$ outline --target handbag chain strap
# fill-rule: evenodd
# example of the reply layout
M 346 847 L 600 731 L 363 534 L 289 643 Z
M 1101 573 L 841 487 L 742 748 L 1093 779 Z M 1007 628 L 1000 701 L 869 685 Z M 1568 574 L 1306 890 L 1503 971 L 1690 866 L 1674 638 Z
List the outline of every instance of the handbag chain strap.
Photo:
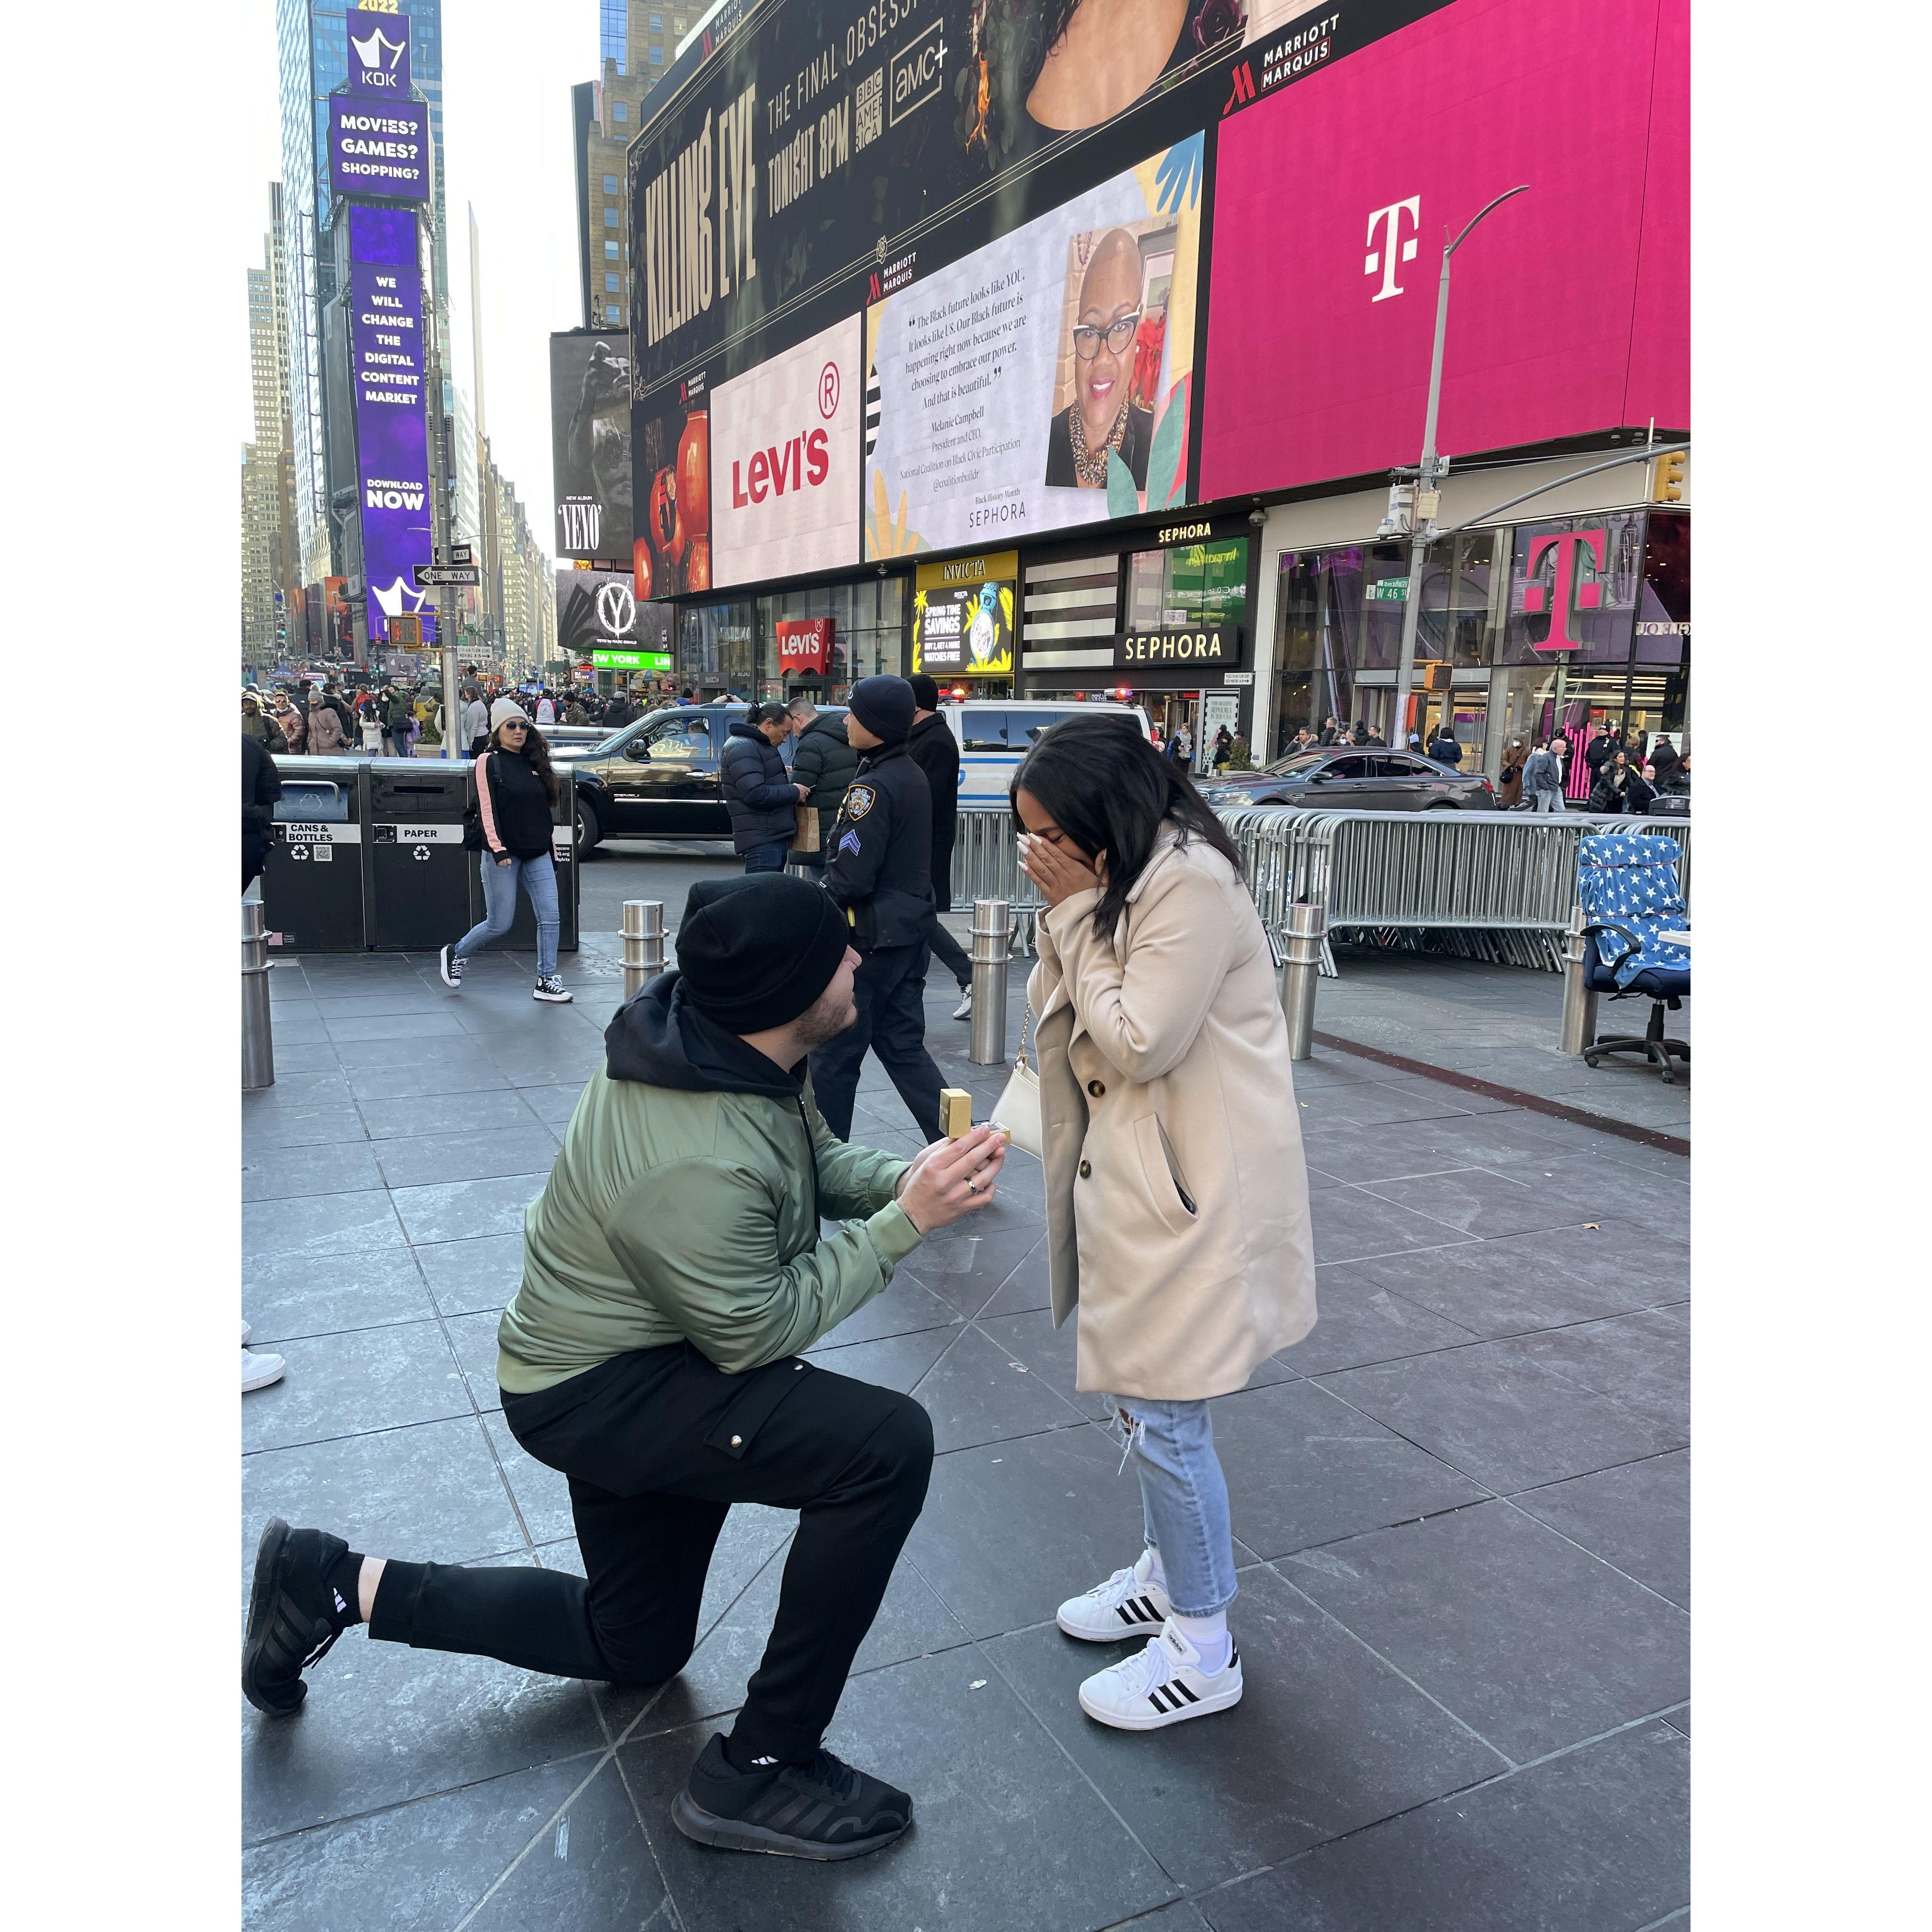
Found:
M 1016 1057 L 1016 1066 L 1025 1066 L 1028 1065 L 1027 1045 L 1028 1034 L 1033 1024 L 1033 1016 L 1029 999 L 1025 1004 L 1021 1038 Z

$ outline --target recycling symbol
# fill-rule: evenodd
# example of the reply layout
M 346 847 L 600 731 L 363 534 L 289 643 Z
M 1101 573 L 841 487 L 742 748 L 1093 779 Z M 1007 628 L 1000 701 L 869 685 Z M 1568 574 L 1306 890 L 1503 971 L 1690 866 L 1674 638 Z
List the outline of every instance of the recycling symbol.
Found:
M 412 858 L 418 862 L 427 862 L 431 856 L 429 849 L 426 845 L 418 844 L 413 848 Z
M 289 856 L 292 861 L 307 861 L 310 856 L 309 848 L 304 845 L 295 845 L 289 848 Z

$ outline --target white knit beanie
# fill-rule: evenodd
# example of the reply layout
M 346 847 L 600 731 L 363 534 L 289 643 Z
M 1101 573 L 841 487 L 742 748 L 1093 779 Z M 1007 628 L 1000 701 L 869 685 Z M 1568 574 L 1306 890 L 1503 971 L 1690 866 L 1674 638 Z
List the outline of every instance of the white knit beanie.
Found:
M 504 697 L 496 700 L 491 706 L 490 715 L 490 726 L 493 733 L 507 721 L 517 720 L 529 722 L 528 715 L 513 698 Z

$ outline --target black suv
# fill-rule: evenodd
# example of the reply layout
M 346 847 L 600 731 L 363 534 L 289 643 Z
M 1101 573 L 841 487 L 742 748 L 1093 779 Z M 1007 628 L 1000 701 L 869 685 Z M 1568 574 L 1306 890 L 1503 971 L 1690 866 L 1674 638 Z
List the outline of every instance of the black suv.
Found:
M 587 748 L 552 746 L 553 758 L 559 770 L 573 776 L 577 851 L 580 857 L 606 838 L 730 837 L 730 824 L 720 782 L 719 762 L 730 724 L 748 716 L 745 704 L 718 704 L 659 710 Z M 821 714 L 842 717 L 845 706 L 820 706 Z

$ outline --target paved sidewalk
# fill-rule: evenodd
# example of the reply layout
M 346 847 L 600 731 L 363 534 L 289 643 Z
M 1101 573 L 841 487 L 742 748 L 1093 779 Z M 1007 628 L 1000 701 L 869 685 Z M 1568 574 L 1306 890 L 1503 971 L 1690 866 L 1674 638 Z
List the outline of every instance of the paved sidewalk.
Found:
M 691 1846 L 669 1824 L 668 1801 L 708 1733 L 726 1723 L 764 1642 L 793 1518 L 770 1509 L 734 1509 L 706 1590 L 701 1646 L 682 1675 L 652 1694 L 625 1694 L 347 1636 L 316 1670 L 303 1714 L 272 1724 L 242 1704 L 244 1922 L 255 1928 L 424 1928 L 1012 1932 L 1276 1932 L 1527 1928 L 1624 1932 L 1688 1922 L 1688 1162 L 1339 1053 L 1320 1053 L 1296 1075 L 1314 1193 L 1320 1323 L 1214 1412 L 1233 1501 L 1247 1699 L 1235 1713 L 1139 1738 L 1093 1726 L 1073 1701 L 1079 1678 L 1118 1654 L 1060 1636 L 1054 1606 L 1138 1553 L 1139 1504 L 1047 1313 L 1039 1168 L 1016 1155 L 994 1208 L 915 1251 L 890 1288 L 821 1345 L 826 1365 L 914 1394 L 933 1414 L 939 1454 L 927 1502 L 827 1742 L 914 1792 L 915 1828 L 886 1852 L 839 1866 L 746 1858 Z M 453 996 L 426 957 L 281 959 L 273 974 L 278 1084 L 244 1100 L 244 1313 L 290 1366 L 285 1383 L 244 1400 L 241 1596 L 264 1518 L 328 1526 L 372 1554 L 578 1568 L 562 1480 L 520 1454 L 502 1425 L 494 1378 L 496 1316 L 519 1278 L 520 1229 L 621 992 L 610 934 L 562 962 L 574 1006 L 535 1005 L 527 956 L 482 955 Z M 969 1067 L 943 974 L 927 1000 L 935 1055 L 984 1114 L 1005 1070 Z M 910 1152 L 916 1136 L 895 1095 L 868 1062 L 856 1135 Z

